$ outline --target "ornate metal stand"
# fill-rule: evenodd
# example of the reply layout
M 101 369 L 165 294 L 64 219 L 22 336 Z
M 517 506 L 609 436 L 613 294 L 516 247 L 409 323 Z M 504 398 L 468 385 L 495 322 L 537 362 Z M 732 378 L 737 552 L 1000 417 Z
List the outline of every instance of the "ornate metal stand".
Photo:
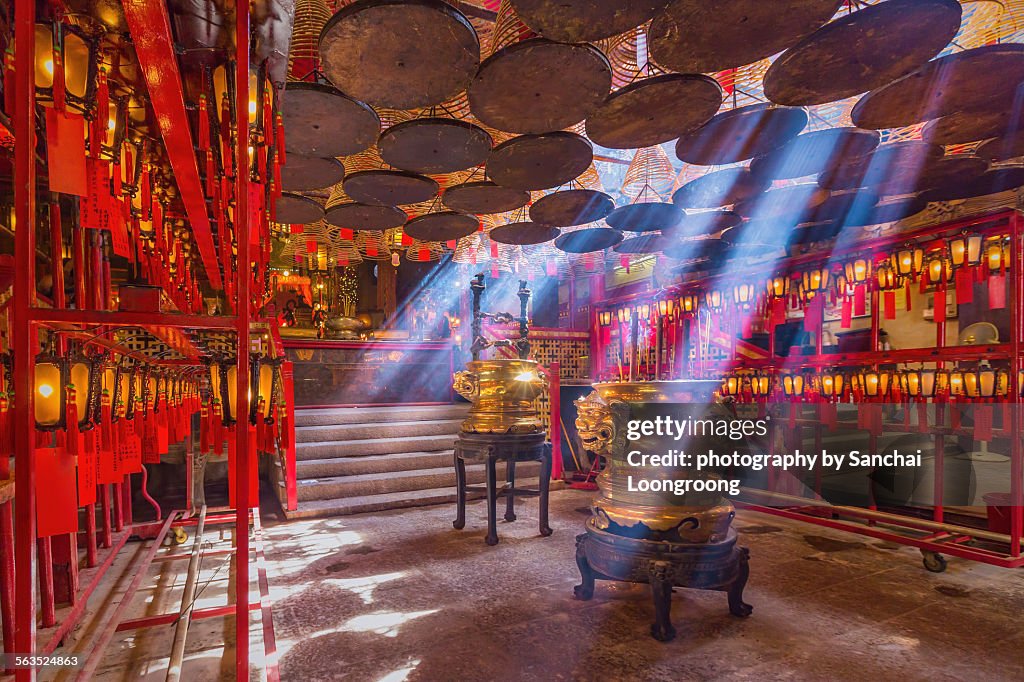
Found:
M 553 532 L 548 523 L 549 482 L 551 469 L 551 445 L 546 443 L 544 432 L 523 434 L 516 433 L 496 434 L 461 433 L 455 445 L 454 460 L 457 483 L 457 515 L 452 527 L 462 530 L 465 526 L 466 492 L 487 492 L 488 532 L 485 540 L 488 545 L 497 545 L 496 514 L 497 498 L 503 494 L 506 498 L 505 522 L 515 521 L 514 496 L 539 496 L 539 531 L 542 536 L 550 536 Z M 528 490 L 515 487 L 516 462 L 541 461 L 539 490 Z M 466 461 L 484 463 L 486 468 L 486 486 L 470 486 L 466 484 Z M 497 484 L 496 464 L 499 460 L 506 462 L 506 483 L 500 490 Z
M 750 615 L 753 607 L 743 602 L 742 595 L 749 573 L 747 548 L 736 546 L 736 534 L 731 529 L 725 542 L 714 544 L 698 543 L 660 542 L 622 537 L 597 529 L 592 518 L 587 525 L 587 532 L 576 536 L 576 561 L 582 577 L 581 583 L 573 588 L 576 599 L 587 600 L 592 598 L 596 579 L 613 580 L 650 584 L 655 610 L 655 620 L 651 627 L 651 636 L 660 641 L 671 641 L 677 632 L 671 623 L 671 595 L 674 587 L 727 591 L 730 613 L 742 617 Z

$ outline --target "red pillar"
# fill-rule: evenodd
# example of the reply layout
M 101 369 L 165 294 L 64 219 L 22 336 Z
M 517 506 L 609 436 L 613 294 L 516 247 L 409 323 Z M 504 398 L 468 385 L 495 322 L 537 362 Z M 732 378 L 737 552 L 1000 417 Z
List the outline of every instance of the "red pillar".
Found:
M 21 271 L 14 281 L 11 314 L 11 330 L 14 365 L 13 378 L 16 396 L 13 417 L 16 495 L 15 522 L 16 563 L 15 652 L 33 655 L 36 648 L 36 533 L 34 431 L 34 404 L 33 387 L 35 331 L 29 320 L 29 310 L 36 301 L 35 244 L 35 94 L 34 90 L 35 30 L 35 0 L 15 0 L 15 88 L 14 135 L 18 142 L 15 146 L 15 214 L 18 227 L 15 236 L 15 259 Z M 35 680 L 35 669 L 25 668 L 16 671 L 17 680 Z

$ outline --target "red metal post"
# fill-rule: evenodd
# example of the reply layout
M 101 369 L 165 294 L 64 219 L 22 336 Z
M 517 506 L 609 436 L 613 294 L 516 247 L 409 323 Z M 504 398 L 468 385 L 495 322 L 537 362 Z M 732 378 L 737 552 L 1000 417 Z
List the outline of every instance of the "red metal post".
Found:
M 14 553 L 15 549 L 14 526 L 12 502 L 9 500 L 0 504 L 0 620 L 2 620 L 2 638 L 4 651 L 15 651 L 15 560 Z
M 560 395 L 560 366 L 558 362 L 551 362 L 548 369 L 549 379 L 550 429 L 550 435 L 552 446 L 552 456 L 551 479 L 556 480 L 561 479 L 563 474 L 563 466 L 561 446 L 561 418 Z
M 292 361 L 286 361 L 282 364 L 285 404 L 285 411 L 287 415 L 287 427 L 290 432 L 287 436 L 288 445 L 285 452 L 285 466 L 287 509 L 293 512 L 297 507 L 297 477 L 295 431 L 294 371 Z
M 236 465 L 235 574 L 236 680 L 244 680 L 249 678 L 249 472 L 250 465 L 248 407 L 249 377 L 250 240 L 249 207 L 248 117 L 249 105 L 249 52 L 250 36 L 248 3 L 237 3 L 235 25 L 236 63 L 235 81 L 236 97 L 236 179 L 235 234 L 237 245 L 237 295 L 234 309 L 237 325 L 237 390 Z
M 35 0 L 15 0 L 15 87 L 14 96 L 15 172 L 14 183 L 16 228 L 15 235 L 15 262 L 19 264 L 19 276 L 14 278 L 11 314 L 11 331 L 14 362 L 13 382 L 16 396 L 13 418 L 16 493 L 15 526 L 16 559 L 15 570 L 16 601 L 15 606 L 16 635 L 13 653 L 34 654 L 36 647 L 36 519 L 34 438 L 35 434 L 33 389 L 35 330 L 29 320 L 29 309 L 34 306 L 36 297 L 35 250 L 35 103 L 34 80 L 35 45 Z M 16 671 L 17 680 L 35 680 L 35 669 L 23 668 Z
M 1020 557 L 1022 549 L 1021 541 L 1024 530 L 1024 446 L 1022 442 L 1020 410 L 1020 386 L 1016 386 L 1021 360 L 1021 335 L 1024 330 L 1024 256 L 1022 256 L 1022 243 L 1021 216 L 1017 211 L 1010 217 L 1012 265 L 1011 263 L 1011 276 L 1013 284 L 1013 300 L 1011 308 L 1013 336 L 1013 360 L 1011 364 L 1011 383 L 1015 388 L 1013 400 L 1017 403 L 1011 413 L 1011 463 L 1010 554 L 1014 557 Z

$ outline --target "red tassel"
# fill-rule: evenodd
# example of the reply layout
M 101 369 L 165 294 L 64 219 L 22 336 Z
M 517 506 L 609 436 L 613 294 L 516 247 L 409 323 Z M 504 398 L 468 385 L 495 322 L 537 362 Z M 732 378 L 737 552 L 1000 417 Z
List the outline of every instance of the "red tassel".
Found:
M 853 314 L 856 316 L 862 316 L 866 314 L 866 288 L 864 284 L 861 284 L 854 287 Z
M 933 317 L 935 323 L 944 323 L 946 320 L 946 292 L 944 287 L 941 286 L 935 291 Z
M 951 401 L 950 408 L 950 428 L 955 431 L 960 429 L 961 423 L 961 417 L 959 408 L 957 404 Z
M 886 320 L 894 320 L 896 317 L 896 296 L 895 291 L 883 291 L 884 316 Z
M 276 131 L 276 146 L 280 165 L 286 165 L 286 153 L 284 129 L 283 122 L 283 118 L 281 114 L 277 114 L 275 117 Z
M 105 395 L 103 399 L 103 403 L 101 407 L 101 423 L 100 427 L 101 443 L 101 449 L 105 452 L 111 452 L 113 449 L 112 435 L 113 436 L 112 412 L 109 400 L 109 395 Z
M 63 50 L 63 30 L 60 24 L 56 24 L 55 29 L 52 33 L 52 69 L 53 73 L 52 84 L 52 89 L 54 108 L 59 111 L 64 111 L 66 107 L 66 93 L 65 70 L 62 58 Z
M 11 40 L 4 55 L 3 72 L 4 100 L 4 111 L 10 119 L 14 117 L 14 98 L 15 86 L 14 67 L 13 40 Z
M 198 140 L 199 150 L 205 152 L 210 149 L 210 141 L 209 120 L 207 110 L 207 103 L 205 95 L 200 95 L 198 106 Z
M 991 405 L 986 404 L 974 406 L 974 439 L 978 441 L 991 442 L 993 435 L 993 411 Z
M 957 270 L 955 277 L 955 285 L 956 299 L 958 304 L 968 304 L 973 302 L 973 278 L 971 272 L 966 268 L 961 268 Z
M 909 313 L 912 309 L 912 301 L 911 284 L 908 279 L 905 285 L 905 295 L 906 309 Z
M 1005 275 L 1000 274 L 998 275 L 990 275 L 988 278 L 988 287 L 989 309 L 994 310 L 1004 309 L 1006 306 L 1006 280 Z
M 200 416 L 200 453 L 205 454 L 209 453 L 210 449 L 210 427 L 208 406 L 205 402 L 201 407 Z
M 848 329 L 852 326 L 853 308 L 853 300 L 849 297 L 844 297 L 842 302 L 841 315 L 841 329 Z

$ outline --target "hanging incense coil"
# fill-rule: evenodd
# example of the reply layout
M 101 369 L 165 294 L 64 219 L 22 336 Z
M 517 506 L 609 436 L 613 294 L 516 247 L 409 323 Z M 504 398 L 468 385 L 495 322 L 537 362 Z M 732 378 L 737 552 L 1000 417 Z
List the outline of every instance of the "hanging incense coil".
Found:
M 405 253 L 405 258 L 412 262 L 430 262 L 439 260 L 444 250 L 441 244 L 434 242 L 426 242 L 415 240 L 408 247 Z
M 889 0 L 838 17 L 784 52 L 769 68 L 764 79 L 764 93 L 771 101 L 788 106 L 806 106 L 836 101 L 887 85 L 913 72 L 941 51 L 955 36 L 961 24 L 961 6 L 958 0 Z
M 366 260 L 384 261 L 391 259 L 391 250 L 390 245 L 383 231 L 360 231 L 355 234 L 354 241 L 359 254 Z
M 577 186 L 583 189 L 588 189 L 598 191 L 604 191 L 604 187 L 597 169 L 592 161 L 587 169 L 573 181 Z
M 627 170 L 620 190 L 627 196 L 635 197 L 652 192 L 660 196 L 666 195 L 670 192 L 676 177 L 676 173 L 665 151 L 659 146 L 651 146 L 637 150 Z
M 537 37 L 537 33 L 530 29 L 520 17 L 512 3 L 507 0 L 500 0 L 489 42 L 483 51 L 482 57 L 486 58 L 505 47 L 532 38 Z
M 288 81 L 304 81 L 314 72 L 319 69 L 319 40 L 321 32 L 332 15 L 326 0 L 295 0 L 292 29 L 288 50 Z
M 359 0 L 337 11 L 324 28 L 319 43 L 323 71 L 331 82 L 349 95 L 373 105 L 402 109 L 428 107 L 449 100 L 468 85 L 479 64 L 480 47 L 476 33 L 468 19 L 452 6 L 438 0 Z

